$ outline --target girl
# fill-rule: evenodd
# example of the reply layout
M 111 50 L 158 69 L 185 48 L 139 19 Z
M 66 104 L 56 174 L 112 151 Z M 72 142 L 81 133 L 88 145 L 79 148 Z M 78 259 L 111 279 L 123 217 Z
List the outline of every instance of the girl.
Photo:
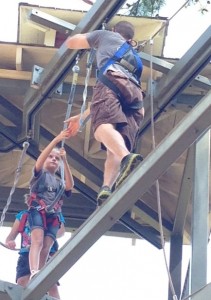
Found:
M 66 153 L 64 148 L 59 149 L 55 147 L 59 142 L 68 137 L 67 130 L 63 130 L 55 137 L 41 153 L 36 162 L 33 172 L 33 176 L 30 182 L 30 194 L 28 199 L 29 213 L 29 217 L 28 217 L 31 233 L 31 245 L 29 255 L 29 262 L 31 275 L 30 279 L 44 266 L 48 257 L 50 249 L 55 241 L 57 232 L 60 227 L 59 213 L 61 212 L 62 199 L 58 199 L 58 201 L 49 212 L 48 208 L 52 203 L 62 187 L 61 181 L 57 178 L 56 173 L 60 166 L 61 160 L 63 160 L 65 185 L 64 194 L 69 197 L 74 185 L 73 177 L 66 158 Z

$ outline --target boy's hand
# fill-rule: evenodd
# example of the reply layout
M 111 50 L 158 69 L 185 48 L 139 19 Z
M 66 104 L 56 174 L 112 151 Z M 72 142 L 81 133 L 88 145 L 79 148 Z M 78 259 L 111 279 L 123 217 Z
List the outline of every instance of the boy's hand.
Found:
M 64 123 L 68 124 L 68 128 L 67 129 L 68 133 L 68 137 L 75 136 L 79 130 L 80 126 L 80 122 L 79 124 L 80 119 L 80 115 L 78 115 L 76 116 L 70 117 L 70 118 L 64 121 Z

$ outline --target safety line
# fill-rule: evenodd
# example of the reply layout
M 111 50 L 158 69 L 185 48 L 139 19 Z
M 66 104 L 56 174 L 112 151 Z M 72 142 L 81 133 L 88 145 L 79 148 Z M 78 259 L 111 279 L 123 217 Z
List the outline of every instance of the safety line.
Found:
M 77 85 L 78 75 L 80 71 L 80 67 L 78 65 L 80 58 L 79 53 L 76 58 L 76 60 L 75 64 L 72 69 L 73 74 L 71 88 L 68 100 L 67 110 L 66 113 L 65 120 L 67 120 L 70 116 L 75 95 L 76 87 Z M 61 176 L 61 183 L 62 183 L 59 191 L 55 197 L 51 204 L 46 207 L 46 211 L 48 212 L 52 211 L 52 210 L 57 202 L 59 201 L 65 190 L 66 182 L 65 184 L 64 165 L 63 160 L 61 160 L 60 172 Z M 65 140 L 64 138 L 61 142 L 61 147 L 64 147 Z M 67 127 L 67 123 L 64 123 L 63 128 L 64 131 Z
M 14 182 L 12 187 L 8 198 L 5 206 L 3 209 L 0 222 L 0 227 L 2 227 L 4 222 L 7 210 L 8 210 L 12 200 L 12 195 L 14 194 L 16 187 L 17 183 L 18 183 L 22 168 L 23 164 L 23 161 L 25 157 L 26 153 L 27 150 L 29 146 L 29 142 L 27 141 L 23 143 L 23 148 L 18 164 L 16 171 L 15 176 Z M 10 250 L 20 251 L 19 250 L 21 249 L 11 249 L 4 244 L 5 243 L 0 242 L 0 245 Z

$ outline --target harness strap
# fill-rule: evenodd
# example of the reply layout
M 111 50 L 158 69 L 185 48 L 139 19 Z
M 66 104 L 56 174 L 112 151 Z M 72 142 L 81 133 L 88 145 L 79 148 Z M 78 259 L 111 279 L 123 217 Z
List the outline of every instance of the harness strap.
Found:
M 137 80 L 138 80 L 138 83 L 133 80 L 130 77 L 129 80 L 131 81 L 140 88 L 139 82 L 139 78 L 141 75 L 142 70 L 142 66 L 141 61 L 139 57 L 137 59 L 137 54 L 132 47 L 128 42 L 126 42 L 122 44 L 122 45 L 116 52 L 112 58 L 108 59 L 108 61 L 100 69 L 97 76 L 99 80 L 116 94 L 120 101 L 122 105 L 122 106 L 126 106 L 130 108 L 131 109 L 139 110 L 139 109 L 143 108 L 143 101 L 138 102 L 133 104 L 127 104 L 127 105 L 123 102 L 124 97 L 122 93 L 118 87 L 110 80 L 109 80 L 105 74 L 104 74 L 107 68 L 112 64 L 116 63 L 132 72 Z M 133 53 L 136 60 L 137 67 L 133 66 L 130 62 L 126 61 L 123 57 L 130 49 Z
M 139 109 L 143 108 L 143 101 L 140 101 L 133 104 L 127 104 L 127 105 L 124 103 L 123 102 L 124 97 L 119 88 L 103 74 L 101 72 L 98 76 L 99 80 L 109 88 L 116 94 L 120 101 L 122 105 L 122 106 L 126 106 L 130 108 L 131 109 L 139 110 Z
M 104 73 L 108 67 L 109 66 L 112 64 L 117 63 L 122 66 L 131 71 L 138 81 L 138 83 L 142 72 L 142 63 L 140 58 L 136 52 L 130 44 L 126 41 L 126 42 L 121 45 L 121 46 L 116 52 L 113 57 L 109 58 L 105 64 L 101 68 L 99 71 L 99 73 Z M 136 62 L 136 67 L 133 65 L 128 61 L 124 59 L 124 56 L 129 50 L 133 52 Z
M 21 217 L 19 225 L 19 230 L 18 228 L 19 233 L 23 233 L 24 231 L 25 225 L 27 221 L 28 216 L 28 212 L 25 212 Z

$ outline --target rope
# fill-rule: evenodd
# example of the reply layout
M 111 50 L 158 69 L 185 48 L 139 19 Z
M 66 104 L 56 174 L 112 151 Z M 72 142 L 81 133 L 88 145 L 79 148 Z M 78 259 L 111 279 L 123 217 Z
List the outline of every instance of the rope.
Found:
M 3 210 L 1 217 L 0 223 L 0 227 L 3 226 L 3 221 L 4 223 L 5 216 L 10 204 L 12 199 L 12 195 L 14 194 L 16 186 L 18 182 L 20 176 L 23 163 L 23 159 L 24 159 L 26 152 L 29 146 L 29 144 L 28 142 L 24 142 L 23 144 L 23 148 L 20 159 L 19 158 L 18 166 L 16 170 L 14 182 L 10 192 L 9 196 L 7 200 L 7 202 Z
M 66 113 L 65 120 L 69 118 L 71 113 L 73 103 L 76 89 L 78 77 L 79 71 L 80 73 L 80 67 L 78 66 L 79 58 L 80 60 L 79 55 L 77 55 L 76 60 L 76 62 L 72 69 L 73 74 L 71 88 L 68 100 L 68 104 Z M 62 160 L 61 162 L 61 187 L 59 191 L 56 196 L 52 202 L 46 209 L 47 213 L 48 212 L 52 211 L 55 205 L 60 199 L 65 190 L 65 181 L 64 168 L 64 164 Z M 63 139 L 61 143 L 61 147 L 64 147 L 65 139 Z M 65 130 L 67 128 L 67 124 L 65 123 L 64 122 L 63 130 Z
M 173 284 L 170 273 L 168 268 L 168 264 L 165 249 L 165 242 L 163 229 L 162 220 L 161 204 L 160 189 L 159 180 L 156 180 L 155 184 L 156 188 L 156 194 L 158 211 L 159 227 L 161 238 L 161 243 L 164 256 L 164 259 L 168 276 L 169 280 L 170 287 L 173 297 L 174 300 L 177 300 L 177 298 Z M 156 146 L 155 139 L 154 116 L 153 112 L 154 110 L 154 106 L 153 99 L 154 101 L 153 94 L 153 87 L 152 76 L 153 78 L 152 69 L 152 65 L 153 45 L 153 41 L 151 38 L 150 43 L 150 97 L 151 117 L 151 124 L 152 146 L 153 150 L 154 150 Z
M 150 39 L 147 40 L 138 45 L 137 48 L 141 47 L 139 46 L 143 47 L 148 43 L 149 43 L 151 39 L 155 39 L 154 38 L 161 30 L 165 28 L 174 17 L 188 4 L 190 0 L 187 0 L 172 16 L 168 19 L 167 20 L 168 22 L 167 23 L 163 23 L 163 24 L 160 28 L 160 29 L 155 32 L 150 38 Z
M 87 93 L 88 85 L 91 73 L 92 67 L 93 62 L 95 57 L 96 51 L 95 49 L 91 49 L 87 57 L 86 74 L 85 81 L 85 85 L 83 93 L 83 103 L 81 109 L 79 124 L 80 124 L 79 132 L 81 132 L 83 128 L 89 119 L 90 118 L 90 114 L 84 121 L 82 118 L 84 111 L 85 113 L 86 107 Z
M 7 249 L 15 251 L 20 251 L 20 248 L 10 249 L 12 248 L 10 248 L 5 244 L 0 241 L 0 245 Z

